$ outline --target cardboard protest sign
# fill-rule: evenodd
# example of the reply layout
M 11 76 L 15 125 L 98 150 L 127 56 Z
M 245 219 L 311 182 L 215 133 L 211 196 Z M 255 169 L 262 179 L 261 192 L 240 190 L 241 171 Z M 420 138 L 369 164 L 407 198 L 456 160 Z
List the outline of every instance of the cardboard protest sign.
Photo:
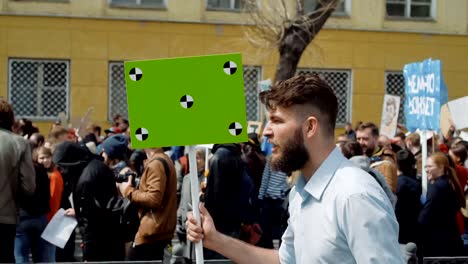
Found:
M 453 120 L 449 109 L 448 106 L 448 104 L 444 104 L 441 108 L 440 115 L 440 128 L 442 135 L 447 135 L 449 132 L 450 128 L 453 124 Z
M 448 107 L 450 111 L 453 122 L 456 129 L 459 130 L 463 129 L 468 128 L 468 117 L 467 113 L 468 101 L 468 96 L 464 96 L 466 97 L 459 98 L 448 102 Z
M 442 76 L 441 61 L 428 59 L 422 62 L 413 63 L 405 65 L 403 70 L 405 81 L 405 94 L 406 98 L 404 108 L 407 129 L 414 132 L 416 129 L 425 130 L 431 130 L 438 131 L 440 127 L 440 112 L 441 106 L 447 102 L 448 94 Z
M 380 134 L 385 135 L 390 138 L 394 137 L 396 132 L 398 121 L 400 102 L 400 96 L 385 95 L 384 98 L 382 113 L 380 129 Z
M 246 110 L 245 104 L 242 59 L 240 54 L 225 54 L 205 56 L 125 62 L 125 75 L 127 87 L 128 110 L 131 132 L 132 147 L 137 148 L 144 148 L 203 144 L 244 142 L 248 140 L 247 133 Z

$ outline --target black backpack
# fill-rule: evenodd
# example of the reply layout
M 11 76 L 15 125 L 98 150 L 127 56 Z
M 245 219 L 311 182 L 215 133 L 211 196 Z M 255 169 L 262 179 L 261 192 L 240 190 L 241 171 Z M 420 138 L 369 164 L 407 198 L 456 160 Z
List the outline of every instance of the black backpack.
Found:
M 96 207 L 100 209 L 110 216 L 114 225 L 116 225 L 121 235 L 123 240 L 127 242 L 133 241 L 138 230 L 140 223 L 141 219 L 138 214 L 139 207 L 133 203 L 127 198 L 118 196 L 113 196 L 108 202 L 105 206 L 101 206 L 99 202 L 95 200 Z M 170 169 L 168 164 L 166 160 L 159 157 L 155 159 L 160 161 L 163 165 L 165 170 L 166 177 L 169 178 L 170 176 Z M 142 215 L 143 217 L 147 211 L 143 211 Z M 166 180 L 166 185 L 170 181 Z

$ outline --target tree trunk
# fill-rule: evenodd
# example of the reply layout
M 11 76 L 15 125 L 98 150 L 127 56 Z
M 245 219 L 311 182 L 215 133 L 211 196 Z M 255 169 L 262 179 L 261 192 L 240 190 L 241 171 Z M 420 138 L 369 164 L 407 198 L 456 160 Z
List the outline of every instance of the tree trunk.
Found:
M 305 50 L 321 29 L 334 10 L 338 2 L 337 0 L 321 0 L 317 6 L 315 12 L 310 13 L 305 20 L 298 20 L 286 29 L 279 45 L 279 65 L 275 74 L 275 82 L 288 79 L 294 76 L 300 59 Z M 333 8 L 326 8 L 327 5 L 334 3 Z M 321 9 L 324 9 L 324 12 L 316 12 Z

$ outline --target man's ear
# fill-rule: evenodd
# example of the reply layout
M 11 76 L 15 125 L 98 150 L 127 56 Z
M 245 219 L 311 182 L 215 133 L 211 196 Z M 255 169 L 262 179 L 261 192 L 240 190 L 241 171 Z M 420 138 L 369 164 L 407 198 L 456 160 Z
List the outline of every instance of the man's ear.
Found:
M 319 123 L 317 118 L 313 116 L 311 116 L 307 118 L 305 122 L 305 128 L 306 132 L 305 134 L 308 138 L 312 137 L 318 133 L 319 127 Z

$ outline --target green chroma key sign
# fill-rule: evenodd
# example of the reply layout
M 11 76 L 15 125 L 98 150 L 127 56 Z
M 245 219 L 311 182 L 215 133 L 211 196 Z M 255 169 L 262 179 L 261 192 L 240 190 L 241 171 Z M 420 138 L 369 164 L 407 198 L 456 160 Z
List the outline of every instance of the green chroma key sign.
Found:
M 131 133 L 132 147 L 137 148 L 145 148 L 205 144 L 245 142 L 248 140 L 247 133 L 246 112 L 243 81 L 242 59 L 240 54 L 225 54 L 205 56 L 125 62 L 125 68 L 129 116 Z

